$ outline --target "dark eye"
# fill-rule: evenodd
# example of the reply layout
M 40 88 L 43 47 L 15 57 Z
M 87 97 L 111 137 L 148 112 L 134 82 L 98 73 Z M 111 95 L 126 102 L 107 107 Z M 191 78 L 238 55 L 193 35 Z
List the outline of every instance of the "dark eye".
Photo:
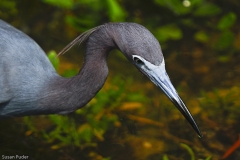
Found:
M 144 62 L 143 61 L 136 57 L 133 58 L 133 59 L 136 63 L 136 64 L 140 65 L 144 65 Z

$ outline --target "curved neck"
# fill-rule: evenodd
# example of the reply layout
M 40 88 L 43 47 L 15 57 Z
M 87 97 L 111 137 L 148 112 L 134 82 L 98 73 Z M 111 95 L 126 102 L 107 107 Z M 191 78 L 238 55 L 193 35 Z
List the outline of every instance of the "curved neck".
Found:
M 108 52 L 117 47 L 113 40 L 113 36 L 107 32 L 104 27 L 91 34 L 88 38 L 83 66 L 80 71 L 79 74 L 74 77 L 70 78 L 63 78 L 58 75 L 53 75 L 46 83 L 45 81 L 43 87 L 36 97 L 38 97 L 36 103 L 37 103 L 36 107 L 32 108 L 28 113 L 35 114 L 52 114 L 56 113 L 61 114 L 72 112 L 82 107 L 88 103 L 97 93 L 101 89 L 105 82 L 108 74 L 108 69 L 106 60 Z
M 87 49 L 85 54 L 85 58 L 83 66 L 80 71 L 79 74 L 74 77 L 70 78 L 63 78 L 59 76 L 52 79 L 46 89 L 40 93 L 47 93 L 41 98 L 42 100 L 39 107 L 43 109 L 42 114 L 56 113 L 63 114 L 67 113 L 72 112 L 82 107 L 88 103 L 97 93 L 101 89 L 105 82 L 108 74 L 108 69 L 106 60 L 108 52 L 109 52 L 110 48 L 108 47 L 93 45 L 90 41 L 87 45 Z

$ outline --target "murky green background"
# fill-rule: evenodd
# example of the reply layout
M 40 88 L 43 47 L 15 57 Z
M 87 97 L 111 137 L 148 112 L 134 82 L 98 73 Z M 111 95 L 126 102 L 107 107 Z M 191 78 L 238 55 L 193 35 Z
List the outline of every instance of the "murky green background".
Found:
M 185 119 L 164 94 L 143 75 L 118 51 L 113 51 L 109 54 L 108 61 L 110 72 L 106 83 L 103 88 L 87 106 L 69 115 L 32 116 L 19 118 L 5 119 L 0 121 L 0 156 L 26 155 L 31 159 L 58 159 L 103 160 L 190 160 L 206 159 L 217 160 L 223 157 L 229 160 L 240 160 L 239 146 L 240 122 L 240 87 L 239 83 L 240 75 L 240 24 L 239 20 L 240 14 L 240 1 L 234 0 L 225 1 L 203 0 L 147 0 L 143 1 L 131 0 L 18 0 L 0 0 L 0 18 L 26 33 L 36 41 L 50 57 L 59 73 L 64 76 L 69 77 L 76 75 L 83 62 L 84 50 L 84 45 L 80 47 L 76 46 L 71 51 L 60 57 L 60 62 L 53 56 L 81 33 L 96 26 L 109 22 L 115 22 L 126 21 L 140 23 L 151 31 L 160 42 L 165 57 L 166 69 L 174 85 L 191 112 L 204 136 L 201 140 Z M 228 150 L 235 143 L 236 147 Z

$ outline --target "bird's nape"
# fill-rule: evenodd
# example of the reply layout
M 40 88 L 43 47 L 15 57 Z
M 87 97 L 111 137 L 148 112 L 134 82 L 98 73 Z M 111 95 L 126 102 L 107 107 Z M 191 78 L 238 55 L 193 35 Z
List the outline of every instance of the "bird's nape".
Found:
M 104 25 L 100 25 L 102 26 L 95 27 L 86 31 L 85 32 L 81 34 L 66 46 L 58 53 L 58 57 L 59 56 L 65 53 L 69 50 L 75 45 L 77 44 L 81 45 L 82 42 L 86 41 L 91 34 L 98 29 Z

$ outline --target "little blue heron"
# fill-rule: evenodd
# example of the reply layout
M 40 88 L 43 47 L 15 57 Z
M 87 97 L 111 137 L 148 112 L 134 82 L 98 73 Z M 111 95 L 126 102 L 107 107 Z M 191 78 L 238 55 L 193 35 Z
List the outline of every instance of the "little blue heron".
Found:
M 74 111 L 84 106 L 94 97 L 104 84 L 108 74 L 108 69 L 106 60 L 109 52 L 113 49 L 119 49 L 126 57 L 138 70 L 144 74 L 157 86 L 161 89 L 180 111 L 198 134 L 201 138 L 201 133 L 195 121 L 189 111 L 173 86 L 165 70 L 165 64 L 164 59 L 159 42 L 156 39 L 145 27 L 135 23 L 108 23 L 94 28 L 84 33 L 79 36 L 62 50 L 60 54 L 64 53 L 76 44 L 87 40 L 84 62 L 83 66 L 78 74 L 71 78 L 64 78 L 58 75 L 44 52 L 32 39 L 22 32 L 0 19 L 0 118 L 32 115 L 55 114 L 66 114 Z

